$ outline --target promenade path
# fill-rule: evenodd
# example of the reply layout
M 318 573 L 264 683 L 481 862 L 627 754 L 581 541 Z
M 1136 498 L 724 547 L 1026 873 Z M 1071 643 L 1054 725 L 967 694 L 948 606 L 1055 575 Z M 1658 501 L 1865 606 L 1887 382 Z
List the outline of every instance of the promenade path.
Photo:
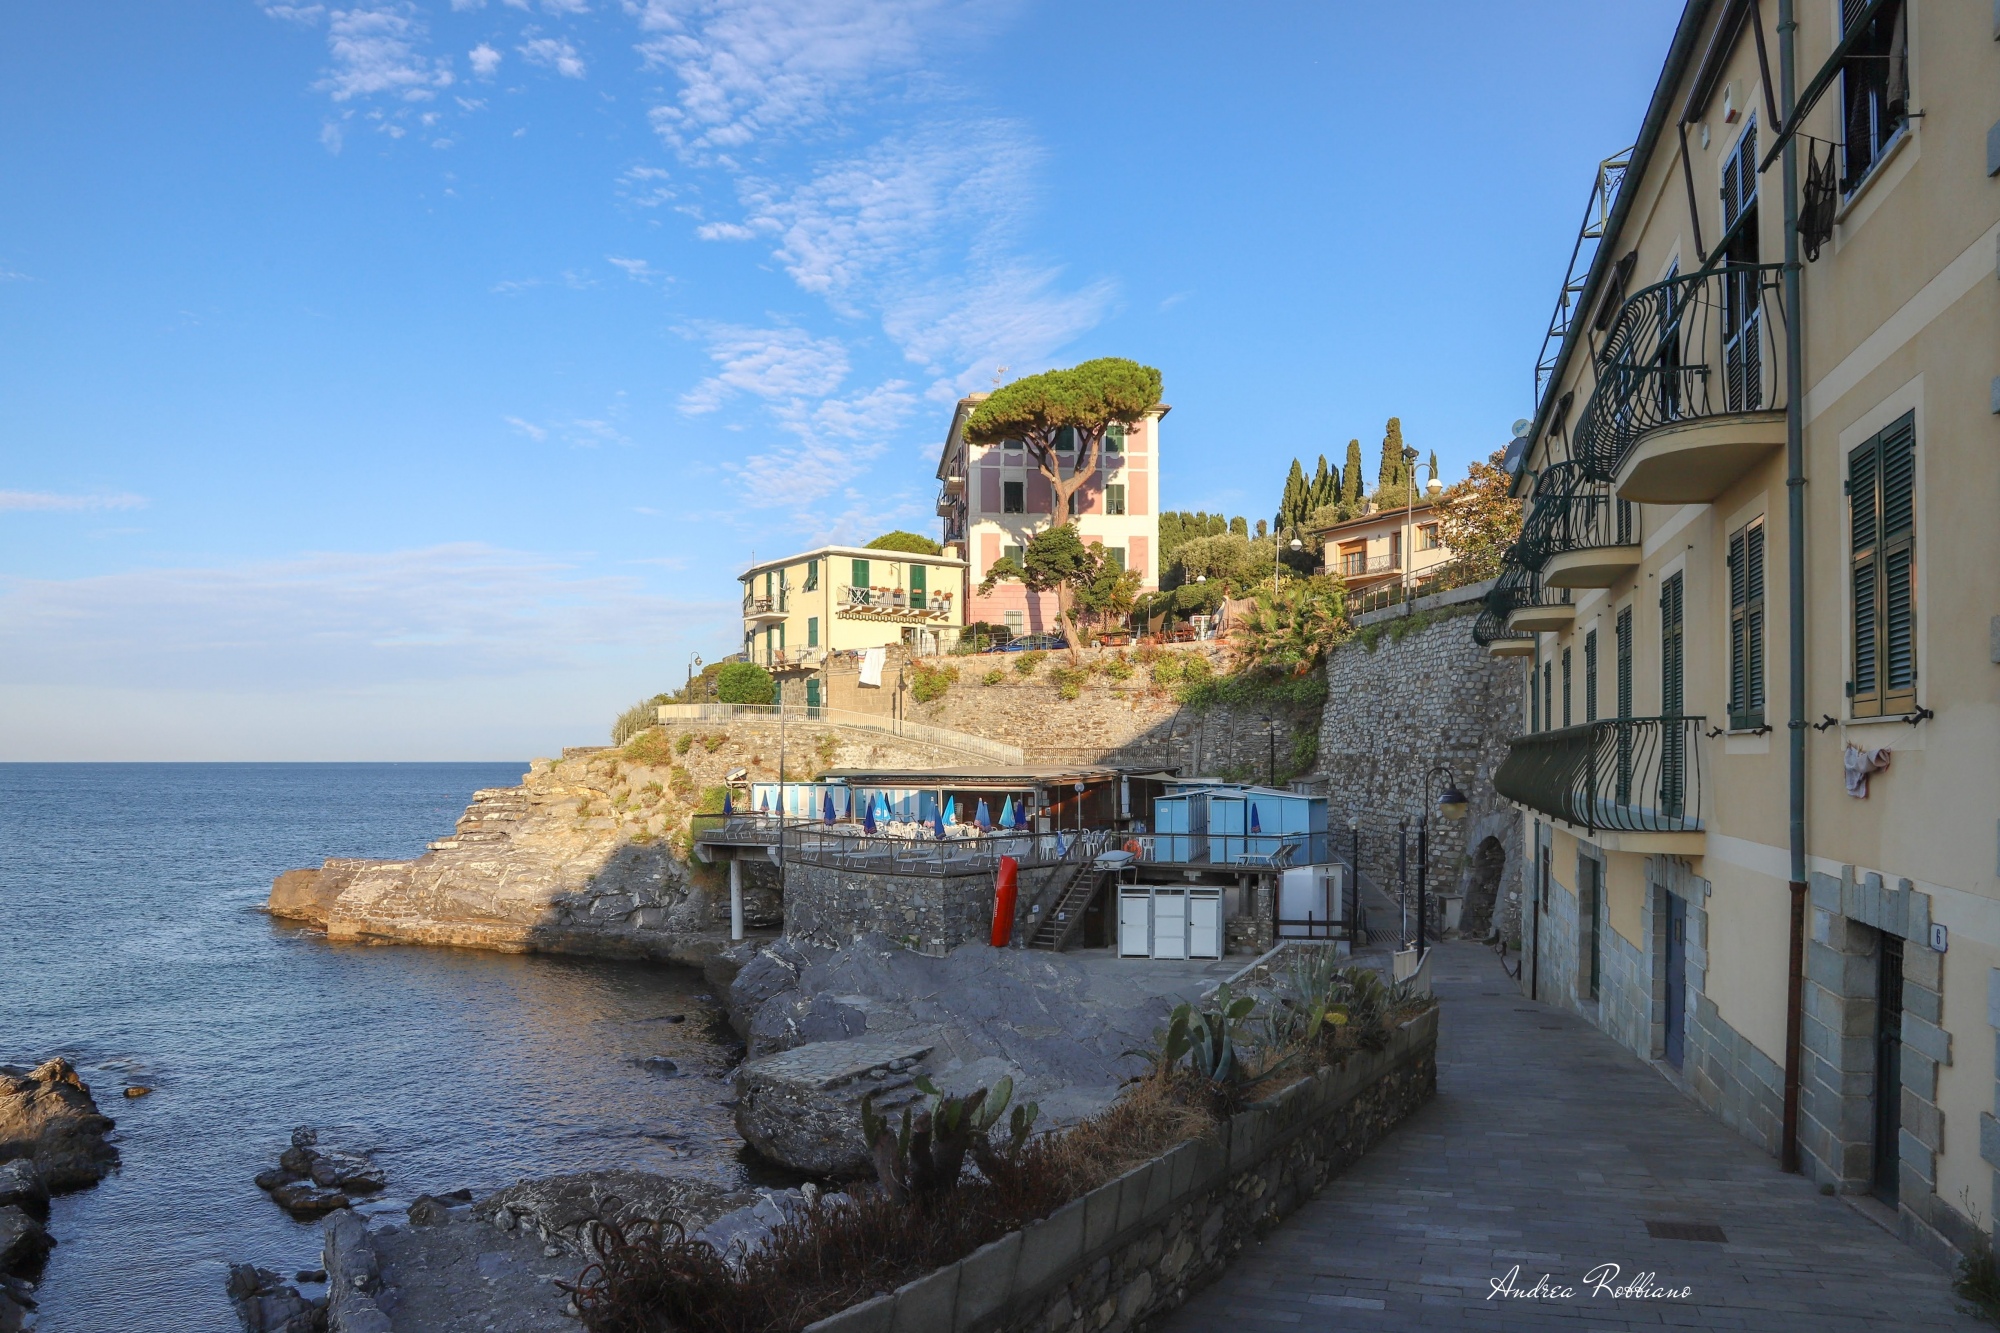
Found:
M 1960 1311 L 1946 1274 L 1848 1204 L 1791 1175 L 1691 1103 L 1651 1068 L 1582 1020 L 1525 1000 L 1482 945 L 1454 941 L 1438 951 L 1436 989 L 1443 1003 L 1437 1097 L 1160 1326 L 1175 1333 L 1221 1330 L 1740 1329 L 1752 1333 L 1879 1333 L 1880 1329 L 1972 1330 L 1992 1327 Z M 1605 1262 L 1619 1264 L 1622 1284 L 1650 1272 L 1657 1287 L 1692 1289 L 1686 1299 L 1620 1299 L 1587 1291 L 1583 1274 Z M 1545 1274 L 1576 1293 L 1570 1299 L 1489 1298 L 1491 1283 L 1519 1265 L 1514 1286 L 1531 1290 Z M 1702 1223 L 1721 1230 L 1723 1241 L 1658 1238 L 1647 1222 Z

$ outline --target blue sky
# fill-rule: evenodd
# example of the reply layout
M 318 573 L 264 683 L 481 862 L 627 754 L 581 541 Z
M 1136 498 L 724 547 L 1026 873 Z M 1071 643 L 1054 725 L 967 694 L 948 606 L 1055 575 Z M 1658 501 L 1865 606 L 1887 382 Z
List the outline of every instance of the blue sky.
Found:
M 1371 467 L 1389 414 L 1455 478 L 1530 408 L 1531 369 L 1597 160 L 1631 140 L 1679 10 L 1667 0 L 1404 4 L 961 3 L 957 0 L 186 0 L 173 4 L 15 0 L 0 12 L 0 611 L 0 759 L 519 759 L 602 738 L 611 714 L 737 644 L 733 572 L 751 557 L 903 527 L 934 532 L 932 468 L 953 400 L 966 389 L 1095 355 L 1129 355 L 1162 368 L 1169 403 L 1163 485 L 1167 507 L 1268 514 L 1289 463 L 1362 440 Z

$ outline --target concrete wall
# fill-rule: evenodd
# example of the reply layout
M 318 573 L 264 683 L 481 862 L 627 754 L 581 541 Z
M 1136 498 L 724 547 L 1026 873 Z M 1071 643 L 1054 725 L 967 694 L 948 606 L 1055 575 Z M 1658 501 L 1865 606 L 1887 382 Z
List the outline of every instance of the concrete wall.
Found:
M 810 1326 L 806 1333 L 1061 1333 L 1148 1326 L 1221 1274 L 1230 1260 L 1360 1158 L 1378 1140 L 1436 1093 L 1436 1009 L 1408 1023 L 1382 1052 L 1357 1054 L 1338 1070 L 1324 1070 L 1228 1120 L 1215 1134 L 1187 1143 L 944 1269 Z
M 989 940 L 994 912 L 995 878 L 991 872 L 959 876 L 905 875 L 843 870 L 792 861 L 785 866 L 786 934 L 836 948 L 876 931 L 919 953 L 940 957 L 964 942 Z M 1024 944 L 1028 908 L 1040 900 L 1058 867 L 1024 869 L 1019 875 L 1015 943 Z

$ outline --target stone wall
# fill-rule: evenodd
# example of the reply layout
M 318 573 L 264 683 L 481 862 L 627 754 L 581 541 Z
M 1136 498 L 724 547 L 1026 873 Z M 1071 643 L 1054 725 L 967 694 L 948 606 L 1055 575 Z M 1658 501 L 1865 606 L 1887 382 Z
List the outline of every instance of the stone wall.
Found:
M 995 877 L 992 872 L 964 875 L 897 874 L 829 868 L 794 860 L 785 865 L 786 935 L 838 948 L 876 931 L 921 954 L 941 956 L 965 942 L 990 940 L 995 898 Z M 1028 908 L 1040 900 L 1060 866 L 1025 868 L 1019 876 L 1014 944 L 1025 944 Z
M 810 1326 L 806 1333 L 1061 1333 L 1143 1327 L 1174 1309 L 1221 1274 L 1233 1257 L 1291 1213 L 1436 1093 L 1436 1009 L 1408 1022 L 1381 1053 L 1358 1054 L 1339 1070 L 1324 1070 L 1231 1118 L 1212 1134 L 1183 1145 L 1066 1206 L 1042 1221 L 982 1248 L 958 1263 Z
M 1321 725 L 1317 774 L 1325 780 L 1332 823 L 1342 829 L 1354 815 L 1361 819 L 1361 873 L 1393 898 L 1398 887 L 1399 822 L 1408 821 L 1406 843 L 1412 912 L 1417 858 L 1416 819 L 1426 807 L 1425 774 L 1438 762 L 1450 765 L 1470 802 L 1466 820 L 1432 819 L 1430 891 L 1468 896 L 1461 928 L 1468 934 L 1486 934 L 1496 909 L 1503 936 L 1518 937 L 1523 860 L 1519 817 L 1492 789 L 1492 775 L 1507 752 L 1506 739 L 1519 731 L 1525 678 L 1517 663 L 1492 657 L 1471 639 L 1473 606 L 1372 625 L 1328 656 L 1328 694 Z M 1468 853 L 1491 836 L 1504 856 L 1496 883 L 1480 883 Z M 1440 783 L 1432 782 L 1428 799 L 1434 803 Z

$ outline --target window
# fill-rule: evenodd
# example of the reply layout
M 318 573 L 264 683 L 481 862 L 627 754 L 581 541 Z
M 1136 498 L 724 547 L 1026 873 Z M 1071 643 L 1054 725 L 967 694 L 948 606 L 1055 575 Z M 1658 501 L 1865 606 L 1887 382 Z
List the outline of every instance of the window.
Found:
M 909 599 L 911 607 L 920 607 L 928 601 L 927 580 L 927 567 L 913 563 L 909 567 L 908 585 Z
M 1757 124 L 1753 115 L 1726 163 L 1723 174 L 1722 196 L 1725 231 L 1742 221 L 1728 245 L 1722 276 L 1722 333 L 1724 360 L 1724 389 L 1727 411 L 1758 411 L 1763 406 L 1763 361 L 1761 305 L 1761 273 L 1755 268 L 1759 261 L 1756 158 Z
M 1616 527 L 1616 545 L 1629 545 L 1635 542 L 1634 515 L 1634 508 L 1631 502 L 1621 498 L 1616 501 L 1615 521 Z
M 1661 714 L 1664 719 L 1681 719 L 1684 711 L 1684 578 L 1679 572 L 1661 580 Z M 1661 726 L 1658 807 L 1672 819 L 1683 814 L 1686 732 L 1673 721 L 1664 721 Z
M 1010 636 L 1018 636 L 1024 632 L 1025 624 L 1024 612 L 1020 610 L 1008 610 L 1003 613 L 1003 619 Z
M 1908 50 L 1905 0 L 1891 0 L 1861 35 L 1844 62 L 1841 76 L 1845 155 L 1842 191 L 1852 191 L 1869 173 L 1894 135 L 1908 122 Z M 1843 0 L 1843 30 L 1866 8 L 1864 0 Z
M 1850 518 L 1853 661 L 1850 688 L 1852 717 L 1869 717 L 1911 712 L 1916 709 L 1914 494 L 1915 452 L 1913 413 L 1909 413 L 1850 453 L 1848 487 Z
M 871 578 L 870 561 L 863 559 L 852 559 L 851 564 L 851 587 L 864 589 L 869 587 Z
M 1346 544 L 1339 547 L 1339 573 L 1344 576 L 1358 576 L 1367 573 L 1367 554 L 1365 541 Z
M 1126 548 L 1121 546 L 1105 546 L 1104 550 L 1106 561 L 1122 572 L 1126 569 Z
M 1127 428 L 1123 423 L 1114 422 L 1107 427 L 1103 438 L 1102 447 L 1103 453 L 1108 456 L 1123 455 Z
M 807 647 L 816 649 L 819 645 L 819 617 L 809 617 L 807 621 Z
M 1418 550 L 1423 551 L 1438 549 L 1441 544 L 1439 533 L 1439 525 L 1435 523 L 1420 524 L 1417 530 L 1417 540 L 1416 545 Z
M 1731 729 L 1752 729 L 1764 726 L 1765 686 L 1765 526 L 1762 516 L 1730 536 L 1728 554 L 1731 607 L 1729 698 L 1729 725 Z
M 805 579 L 803 585 L 803 591 L 809 592 L 817 590 L 819 585 L 819 562 L 816 558 L 807 562 Z
M 773 598 L 775 594 L 775 576 L 773 571 L 767 571 L 764 580 L 764 596 L 768 599 Z
M 1598 665 L 1597 631 L 1593 629 L 1586 634 L 1584 644 L 1584 709 L 1586 722 L 1593 722 L 1597 719 Z
M 1002 558 L 1011 561 L 1017 566 L 1022 564 L 1024 549 L 1022 545 L 1002 545 L 1001 552 Z
M 1126 487 L 1122 484 L 1112 484 L 1105 487 L 1105 513 L 1111 515 L 1126 515 Z
M 1627 606 L 1619 611 L 1615 624 L 1617 717 L 1631 718 L 1633 702 L 1632 669 L 1633 627 L 1631 607 Z
M 1544 662 L 1542 670 L 1543 714 L 1549 728 L 1554 729 L 1553 686 L 1553 662 Z
M 1002 512 L 1014 514 L 1025 513 L 1025 481 L 1009 481 L 1002 482 L 1003 494 Z
M 1580 855 L 1578 866 L 1579 902 L 1579 960 L 1581 974 L 1578 988 L 1585 998 L 1593 1000 L 1599 998 L 1600 948 L 1600 922 L 1603 912 L 1602 863 L 1594 858 Z
M 1066 426 L 1059 428 L 1055 438 L 1055 451 L 1062 453 L 1073 453 L 1076 447 L 1076 433 L 1073 427 Z
M 1542 730 L 1540 699 L 1541 695 L 1538 685 L 1538 669 L 1531 664 L 1528 686 L 1531 708 L 1531 732 L 1538 732 Z
M 1572 658 L 1571 649 L 1566 646 L 1562 654 L 1562 680 L 1563 694 L 1562 725 L 1566 728 L 1572 724 Z

